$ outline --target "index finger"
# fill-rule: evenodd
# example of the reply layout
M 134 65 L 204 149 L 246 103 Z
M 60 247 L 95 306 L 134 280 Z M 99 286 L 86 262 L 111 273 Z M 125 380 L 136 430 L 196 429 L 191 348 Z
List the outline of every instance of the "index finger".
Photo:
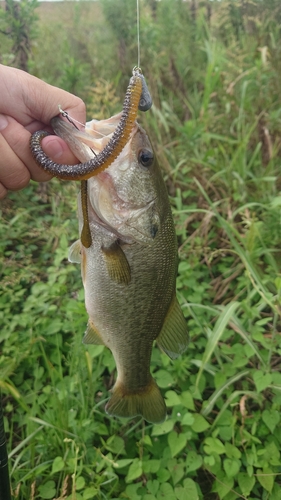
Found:
M 84 123 L 86 117 L 85 104 L 80 98 L 63 90 L 48 84 L 41 80 L 22 71 L 15 68 L 7 67 L 0 65 L 0 86 L 1 94 L 8 97 L 1 102 L 1 112 L 12 117 L 25 126 L 36 120 L 45 124 L 49 124 L 50 120 L 59 113 L 59 105 L 78 121 Z

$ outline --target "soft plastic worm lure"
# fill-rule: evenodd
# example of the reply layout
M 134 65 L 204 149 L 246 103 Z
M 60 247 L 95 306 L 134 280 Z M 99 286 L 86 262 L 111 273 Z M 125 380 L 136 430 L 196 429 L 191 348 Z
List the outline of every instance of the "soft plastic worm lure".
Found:
M 81 234 L 81 242 L 85 248 L 89 248 L 92 242 L 92 238 L 89 225 L 88 210 L 87 179 L 105 169 L 118 157 L 128 140 L 136 119 L 138 108 L 142 111 L 146 111 L 152 107 L 152 100 L 144 77 L 139 67 L 133 68 L 133 75 L 130 80 L 126 93 L 123 106 L 123 110 L 120 121 L 111 139 L 103 151 L 87 162 L 72 166 L 55 163 L 45 154 L 41 147 L 41 142 L 44 137 L 48 135 L 48 132 L 42 131 L 35 132 L 31 137 L 30 144 L 32 154 L 39 166 L 49 173 L 61 179 L 68 180 L 81 180 L 81 202 L 83 217 L 83 226 Z M 66 116 L 69 121 L 77 128 L 75 124 Z
M 119 155 L 125 146 L 128 140 L 134 125 L 137 115 L 138 107 L 144 111 L 150 108 L 152 104 L 151 98 L 144 78 L 141 72 L 140 68 L 134 68 L 125 96 L 121 118 L 112 137 L 104 149 L 93 158 L 83 163 L 72 165 L 59 164 L 53 161 L 46 155 L 42 149 L 41 144 L 42 139 L 50 133 L 43 131 L 38 131 L 33 134 L 30 141 L 30 146 L 32 154 L 35 160 L 40 167 L 52 175 L 64 180 L 86 180 L 107 168 Z

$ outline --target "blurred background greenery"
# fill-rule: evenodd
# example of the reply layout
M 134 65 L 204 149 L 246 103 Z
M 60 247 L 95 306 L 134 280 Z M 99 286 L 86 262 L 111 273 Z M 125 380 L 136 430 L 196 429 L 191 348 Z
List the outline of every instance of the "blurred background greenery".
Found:
M 281 427 L 280 423 L 281 389 L 280 357 L 281 353 L 280 299 L 281 295 L 281 208 L 280 145 L 281 117 L 281 0 L 160 0 L 141 0 L 141 65 L 154 101 L 154 108 L 139 119 L 149 133 L 163 169 L 172 204 L 179 244 L 178 296 L 189 326 L 191 341 L 188 351 L 173 363 L 155 347 L 152 357 L 152 372 L 166 398 L 169 416 L 164 425 L 150 425 L 138 418 L 128 421 L 108 418 L 103 409 L 115 376 L 113 356 L 102 346 L 84 347 L 81 342 L 87 319 L 84 306 L 80 269 L 67 261 L 67 248 L 77 237 L 76 204 L 76 184 L 54 180 L 47 184 L 32 184 L 23 191 L 11 194 L 1 204 L 0 381 L 8 440 L 13 499 L 71 499 L 190 500 L 281 499 Z M 137 62 L 136 0 L 113 0 L 39 3 L 35 0 L 7 1 L 0 6 L 0 62 L 18 67 L 82 97 L 87 104 L 88 118 L 106 118 L 120 110 L 132 68 Z

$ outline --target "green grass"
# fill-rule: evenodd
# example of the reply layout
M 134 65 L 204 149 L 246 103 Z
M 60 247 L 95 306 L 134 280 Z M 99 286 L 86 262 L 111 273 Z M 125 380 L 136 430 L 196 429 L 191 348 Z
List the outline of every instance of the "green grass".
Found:
M 75 500 L 98 499 L 158 500 L 215 499 L 281 500 L 281 469 L 281 384 L 280 363 L 281 249 L 280 140 L 281 125 L 280 32 L 281 9 L 278 1 L 245 2 L 237 1 L 211 2 L 211 23 L 207 16 L 208 2 L 199 4 L 194 21 L 189 2 L 163 0 L 154 4 L 156 11 L 152 12 L 149 2 L 142 2 L 142 67 L 154 99 L 154 108 L 141 119 L 150 135 L 162 167 L 171 199 L 178 237 L 180 258 L 177 292 L 189 328 L 191 340 L 187 353 L 173 362 L 155 347 L 150 368 L 167 401 L 169 418 L 161 425 L 148 424 L 137 418 L 130 421 L 108 418 L 103 409 L 116 373 L 111 353 L 102 346 L 83 346 L 81 341 L 87 320 L 79 267 L 66 262 L 68 246 L 77 238 L 76 205 L 76 186 L 72 183 L 53 181 L 43 186 L 33 183 L 23 191 L 11 194 L 1 205 L 0 240 L 2 254 L 0 308 L 1 325 L 0 384 L 2 391 L 14 498 Z M 101 4 L 90 2 L 39 5 L 38 37 L 34 40 L 29 64 L 31 72 L 53 84 L 60 85 L 83 96 L 92 114 L 106 117 L 120 109 L 126 86 L 136 58 L 134 3 L 106 0 Z M 5 38 L 5 59 L 13 60 Z M 119 9 L 122 26 L 114 13 L 113 4 Z M 63 47 L 54 60 L 54 45 Z

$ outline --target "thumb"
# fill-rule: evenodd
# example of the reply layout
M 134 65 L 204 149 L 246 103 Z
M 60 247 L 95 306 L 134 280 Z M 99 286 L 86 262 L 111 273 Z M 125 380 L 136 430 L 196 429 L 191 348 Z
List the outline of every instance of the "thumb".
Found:
M 60 138 L 57 136 L 52 135 L 45 137 L 42 141 L 42 148 L 47 155 L 54 161 L 61 164 L 75 164 L 79 162 L 73 154 L 66 143 Z

